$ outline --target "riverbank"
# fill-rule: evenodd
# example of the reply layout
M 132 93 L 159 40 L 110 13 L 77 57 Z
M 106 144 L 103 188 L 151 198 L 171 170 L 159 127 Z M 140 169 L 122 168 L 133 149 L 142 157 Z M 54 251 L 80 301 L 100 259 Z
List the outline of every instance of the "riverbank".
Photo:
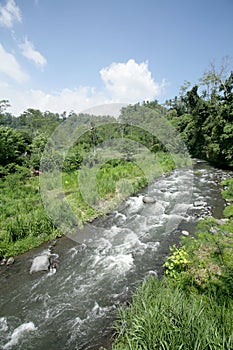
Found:
M 62 235 L 49 218 L 42 202 L 39 184 L 39 177 L 26 178 L 24 173 L 19 171 L 0 179 L 1 203 L 0 244 L 0 258 L 6 258 L 10 256 L 15 256 L 38 246 L 44 242 L 51 240 Z M 78 171 L 67 173 L 63 173 L 62 178 L 65 197 L 76 216 L 80 226 L 100 215 L 104 215 L 109 210 L 114 208 L 125 198 L 131 194 L 136 193 L 147 185 L 151 181 L 162 174 L 171 172 L 177 165 L 184 166 L 186 160 L 176 156 L 176 164 L 171 154 L 162 152 L 156 154 L 156 162 L 153 164 L 145 159 L 143 163 L 145 167 L 143 170 L 132 162 L 110 162 L 101 167 L 98 174 L 97 181 L 98 194 L 103 199 L 101 210 L 97 210 L 91 206 L 84 200 L 79 187 L 78 178 Z M 127 186 L 123 185 L 125 180 Z
M 170 253 L 164 265 L 166 275 L 160 280 L 152 276 L 145 280 L 133 296 L 131 305 L 120 311 L 118 320 L 116 324 L 116 333 L 112 350 L 143 349 L 147 350 L 158 349 L 176 350 L 181 349 L 193 350 L 216 349 L 229 350 L 233 348 L 233 298 L 232 294 L 233 284 L 233 264 L 232 260 L 233 252 L 233 207 L 231 203 L 233 199 L 233 179 L 223 181 L 224 190 L 222 194 L 229 204 L 224 210 L 225 219 L 219 220 L 209 217 L 200 222 L 194 235 L 182 237 L 180 246 L 174 246 L 170 248 Z

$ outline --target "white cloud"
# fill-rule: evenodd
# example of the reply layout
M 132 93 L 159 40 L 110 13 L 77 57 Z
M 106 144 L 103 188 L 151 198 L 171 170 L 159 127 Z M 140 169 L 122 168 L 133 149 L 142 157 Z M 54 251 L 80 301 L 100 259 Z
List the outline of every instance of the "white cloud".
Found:
M 4 99 L 8 99 L 12 105 L 11 111 L 14 115 L 18 115 L 29 108 L 40 109 L 42 112 L 47 110 L 60 113 L 64 111 L 68 112 L 72 110 L 78 113 L 95 106 L 112 103 L 136 103 L 145 100 L 151 100 L 162 94 L 164 89 L 165 83 L 156 83 L 153 79 L 151 73 L 148 69 L 148 64 L 145 62 L 137 64 L 133 59 L 125 63 L 113 63 L 108 67 L 101 69 L 100 75 L 104 84 L 104 88 L 99 90 L 93 87 L 83 86 L 71 89 L 65 88 L 58 91 L 51 91 L 47 93 L 43 91 L 33 89 L 25 91 L 9 87 L 4 89 L 0 87 L 0 94 Z
M 88 108 L 101 104 L 109 103 L 105 96 L 100 92 L 95 92 L 94 88 L 88 87 L 81 87 L 74 89 L 68 89 L 66 88 L 56 92 L 46 92 L 39 90 L 35 90 L 31 89 L 26 91 L 13 89 L 10 87 L 3 89 L 0 84 L 0 96 L 4 96 L 2 98 L 9 100 L 12 107 L 8 110 L 16 116 L 20 114 L 24 111 L 29 108 L 39 109 L 43 111 L 49 110 L 47 111 L 62 113 L 60 112 L 66 111 L 68 112 L 72 110 L 76 112 L 80 112 Z
M 39 52 L 40 51 L 35 50 L 33 43 L 31 42 L 26 38 L 25 37 L 24 43 L 20 44 L 19 43 L 19 47 L 22 51 L 23 56 L 32 61 L 38 66 L 42 68 L 43 67 L 47 64 L 47 62 L 43 55 Z
M 16 4 L 14 0 L 8 0 L 4 6 L 0 5 L 0 25 L 3 26 L 10 28 L 13 26 L 13 22 L 20 22 L 22 21 L 21 12 L 19 8 Z
M 101 69 L 100 72 L 101 77 L 106 86 L 108 92 L 113 99 L 118 101 L 137 102 L 144 100 L 150 100 L 161 94 L 165 84 L 164 80 L 161 84 L 156 83 L 153 79 L 151 73 L 148 69 L 148 62 L 137 63 L 132 58 L 125 63 L 113 63 L 108 67 Z
M 2 73 L 19 83 L 21 83 L 27 80 L 28 79 L 28 75 L 23 71 L 13 54 L 10 53 L 6 51 L 2 45 L 0 43 L 0 63 L 1 61 L 0 68 L 0 73 Z

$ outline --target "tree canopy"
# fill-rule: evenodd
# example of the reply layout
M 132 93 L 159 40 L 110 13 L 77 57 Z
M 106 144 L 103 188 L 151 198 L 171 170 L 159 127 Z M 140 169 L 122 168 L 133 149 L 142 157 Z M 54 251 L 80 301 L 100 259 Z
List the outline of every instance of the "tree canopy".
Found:
M 233 71 L 224 80 L 222 74 L 220 75 L 212 71 L 204 72 L 204 76 L 200 79 L 201 84 L 194 86 L 184 94 L 167 102 L 169 109 L 170 119 L 173 124 L 181 134 L 192 156 L 205 159 L 219 166 L 233 166 Z

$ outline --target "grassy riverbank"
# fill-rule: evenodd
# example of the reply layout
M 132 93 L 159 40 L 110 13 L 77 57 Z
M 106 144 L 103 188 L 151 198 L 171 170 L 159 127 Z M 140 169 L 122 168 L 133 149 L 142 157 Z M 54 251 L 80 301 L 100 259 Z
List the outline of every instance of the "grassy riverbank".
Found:
M 42 243 L 62 234 L 54 225 L 48 216 L 42 202 L 39 184 L 39 177 L 31 177 L 26 173 L 24 167 L 18 167 L 17 172 L 8 175 L 0 179 L 1 207 L 0 234 L 0 258 L 16 255 L 38 246 Z M 96 211 L 95 207 L 89 205 L 81 193 L 79 183 L 79 170 L 72 172 L 62 174 L 63 186 L 65 197 L 75 214 L 80 224 L 92 219 L 99 215 L 103 214 L 108 210 L 115 206 L 126 197 L 130 194 L 135 193 L 145 186 L 149 181 L 165 172 L 169 172 L 174 169 L 177 164 L 184 165 L 185 160 L 180 159 L 180 162 L 176 160 L 176 165 L 170 153 L 158 152 L 155 156 L 155 160 L 154 164 L 145 160 L 144 163 L 145 168 L 142 170 L 133 162 L 121 160 L 107 163 L 102 166 L 97 173 L 96 180 L 96 185 L 102 206 L 101 210 Z M 92 192 L 88 188 L 85 190 L 91 194 Z
M 190 350 L 202 350 L 206 349 L 213 350 L 229 350 L 233 348 L 233 263 L 232 259 L 233 253 L 233 205 L 225 207 L 224 213 L 228 220 L 216 220 L 212 218 L 207 218 L 198 225 L 195 237 L 183 237 L 180 247 L 171 247 L 171 252 L 165 263 L 165 277 L 159 281 L 156 277 L 151 277 L 144 281 L 135 294 L 129 307 L 120 311 L 119 318 L 116 324 L 116 334 L 112 350 L 152 350 L 156 349 L 177 350 L 181 349 Z M 233 179 L 222 182 L 225 187 L 223 195 L 230 203 L 233 199 Z

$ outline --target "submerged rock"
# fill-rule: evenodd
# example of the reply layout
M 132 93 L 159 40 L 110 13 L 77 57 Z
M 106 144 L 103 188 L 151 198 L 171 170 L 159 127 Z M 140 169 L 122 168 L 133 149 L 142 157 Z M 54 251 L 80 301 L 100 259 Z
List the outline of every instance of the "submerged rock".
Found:
M 55 272 L 56 274 L 57 268 L 57 264 L 58 263 L 54 262 L 50 264 L 49 269 L 50 273 L 54 274 Z
M 144 196 L 142 199 L 143 203 L 155 203 L 155 198 L 148 196 Z
M 50 264 L 49 257 L 46 255 L 43 255 L 35 257 L 33 261 L 30 269 L 30 273 L 33 273 L 43 271 L 48 271 Z
M 158 277 L 157 271 L 151 270 L 149 271 L 148 271 L 147 275 L 149 276 L 153 276 Z
M 198 207 L 205 206 L 205 202 L 201 201 L 195 201 L 194 204 L 195 207 Z

